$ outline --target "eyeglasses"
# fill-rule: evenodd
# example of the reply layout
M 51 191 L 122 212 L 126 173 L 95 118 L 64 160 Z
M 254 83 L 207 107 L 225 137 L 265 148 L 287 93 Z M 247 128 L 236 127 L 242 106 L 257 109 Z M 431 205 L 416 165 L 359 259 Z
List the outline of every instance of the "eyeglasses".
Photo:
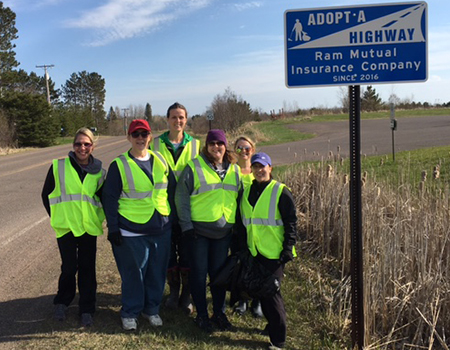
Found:
M 149 132 L 145 131 L 141 132 L 135 131 L 136 132 L 132 132 L 131 135 L 134 138 L 138 138 L 140 136 L 143 138 L 147 138 L 150 134 Z
M 81 148 L 79 147 L 84 146 L 86 148 L 90 148 L 92 145 L 92 143 L 87 143 L 75 142 L 73 145 L 78 148 Z
M 237 153 L 241 153 L 243 151 L 250 152 L 251 148 L 252 147 L 244 146 L 238 146 L 237 149 Z
M 220 141 L 211 141 L 213 142 L 208 142 L 208 145 L 211 146 L 224 146 L 225 144 L 224 142 Z

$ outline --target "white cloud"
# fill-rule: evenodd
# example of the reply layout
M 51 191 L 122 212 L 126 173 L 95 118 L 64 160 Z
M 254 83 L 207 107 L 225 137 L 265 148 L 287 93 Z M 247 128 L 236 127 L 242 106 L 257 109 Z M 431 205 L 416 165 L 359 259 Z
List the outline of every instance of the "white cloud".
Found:
M 109 0 L 106 4 L 84 13 L 78 18 L 67 21 L 66 24 L 69 27 L 87 29 L 94 29 L 94 34 L 95 38 L 88 44 L 91 46 L 103 46 L 115 41 L 135 37 L 158 29 L 165 24 L 198 9 L 205 7 L 214 0 Z
M 238 11 L 243 11 L 254 8 L 258 8 L 262 6 L 262 3 L 258 1 L 250 1 L 252 2 L 242 3 L 236 3 L 232 5 L 234 9 L 235 9 Z

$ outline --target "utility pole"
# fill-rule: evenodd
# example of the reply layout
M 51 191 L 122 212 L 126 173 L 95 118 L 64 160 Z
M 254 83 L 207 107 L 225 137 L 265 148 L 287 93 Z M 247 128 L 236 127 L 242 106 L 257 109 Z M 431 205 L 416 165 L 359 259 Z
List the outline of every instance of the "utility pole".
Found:
M 125 134 L 127 134 L 127 130 L 128 126 L 127 121 L 127 110 L 128 112 L 129 108 L 122 108 L 122 110 L 124 114 L 124 130 Z
M 43 68 L 45 71 L 46 88 L 47 94 L 47 100 L 48 104 L 51 104 L 50 97 L 49 86 L 49 82 L 48 84 L 49 77 L 48 73 L 47 68 L 51 68 L 55 66 L 52 64 L 50 65 L 37 65 L 36 68 Z

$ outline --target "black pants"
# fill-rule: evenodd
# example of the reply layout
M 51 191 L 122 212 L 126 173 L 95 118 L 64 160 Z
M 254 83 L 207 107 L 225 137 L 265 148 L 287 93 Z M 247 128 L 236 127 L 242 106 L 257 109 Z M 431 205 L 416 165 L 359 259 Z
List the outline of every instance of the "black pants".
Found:
M 96 277 L 96 259 L 97 237 L 86 233 L 78 237 L 74 237 L 73 233 L 70 232 L 57 239 L 62 262 L 61 269 L 61 273 L 58 284 L 58 292 L 54 299 L 54 304 L 62 304 L 69 306 L 76 294 L 76 275 L 78 271 L 79 308 L 79 313 L 94 313 L 95 309 L 97 284 Z
M 268 330 L 271 343 L 278 347 L 284 347 L 286 340 L 286 313 L 284 303 L 281 292 L 277 292 L 273 297 L 267 298 L 261 298 L 261 307 L 264 315 L 268 322 Z M 279 264 L 278 260 L 273 260 L 267 259 L 258 254 L 257 259 L 270 271 L 282 282 L 284 265 Z

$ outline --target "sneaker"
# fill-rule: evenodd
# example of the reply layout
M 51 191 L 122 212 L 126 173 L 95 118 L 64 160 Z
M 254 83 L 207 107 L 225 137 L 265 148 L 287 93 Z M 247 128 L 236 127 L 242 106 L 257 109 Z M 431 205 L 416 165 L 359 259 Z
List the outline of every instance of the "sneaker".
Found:
M 123 329 L 128 331 L 129 330 L 136 330 L 137 328 L 137 319 L 135 318 L 121 318 L 122 324 Z
M 260 301 L 256 299 L 253 299 L 251 305 L 251 311 L 254 318 L 262 318 L 263 316 L 263 314 Z
M 200 329 L 209 334 L 213 332 L 212 326 L 208 317 L 209 316 L 200 316 L 198 314 L 194 321 Z
M 211 318 L 211 322 L 213 322 L 220 331 L 235 331 L 235 327 L 230 323 L 227 317 L 224 313 L 220 313 L 222 314 L 214 315 Z
M 150 325 L 155 327 L 159 327 L 163 325 L 163 322 L 159 314 L 153 315 L 147 315 L 143 313 L 142 312 L 142 316 L 149 321 Z
M 81 316 L 81 325 L 84 327 L 89 327 L 93 325 L 93 319 L 92 314 L 88 313 L 82 313 Z
M 271 343 L 270 342 L 268 349 L 271 350 L 281 350 L 282 348 L 283 347 L 278 347 L 274 345 Z
M 240 300 L 238 305 L 234 308 L 234 312 L 238 314 L 239 315 L 244 315 L 246 313 L 247 309 L 247 302 L 244 300 Z
M 67 306 L 63 304 L 56 304 L 55 307 L 54 314 L 54 318 L 59 321 L 64 321 L 66 318 L 66 314 Z

